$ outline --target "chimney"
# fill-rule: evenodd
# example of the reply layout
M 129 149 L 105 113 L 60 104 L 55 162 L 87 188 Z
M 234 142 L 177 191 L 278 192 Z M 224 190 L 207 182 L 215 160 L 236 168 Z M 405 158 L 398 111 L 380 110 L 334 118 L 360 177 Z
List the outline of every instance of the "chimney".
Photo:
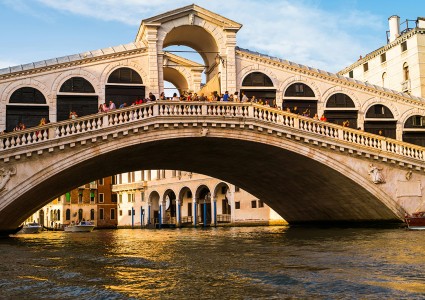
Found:
M 420 28 L 425 28 L 425 17 L 418 17 L 417 20 L 417 27 Z
M 390 32 L 389 42 L 393 42 L 400 34 L 400 17 L 396 15 L 392 15 L 388 20 L 389 20 L 389 34 Z

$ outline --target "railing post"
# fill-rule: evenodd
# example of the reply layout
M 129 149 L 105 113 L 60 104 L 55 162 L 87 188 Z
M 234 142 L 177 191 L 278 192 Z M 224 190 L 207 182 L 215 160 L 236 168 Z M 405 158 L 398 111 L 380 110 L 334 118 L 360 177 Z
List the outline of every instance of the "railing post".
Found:
M 49 127 L 48 130 L 48 139 L 50 140 L 55 138 L 56 130 L 57 127 Z
M 248 117 L 254 117 L 254 108 L 252 104 L 251 103 L 248 107 Z
M 108 114 L 105 114 L 102 118 L 102 128 L 110 127 L 109 126 L 109 118 Z
M 340 140 L 344 140 L 344 133 L 343 129 L 339 128 L 338 129 L 338 139 Z
M 300 118 L 296 117 L 294 117 L 294 127 L 295 129 L 299 129 L 301 128 L 300 123 L 301 122 Z
M 385 152 L 387 152 L 387 141 L 385 140 L 381 140 L 381 150 Z
M 207 103 L 202 103 L 201 110 L 201 114 L 204 116 L 206 116 L 208 112 L 208 107 Z
M 157 103 L 156 102 L 153 106 L 153 116 L 159 116 L 159 104 Z

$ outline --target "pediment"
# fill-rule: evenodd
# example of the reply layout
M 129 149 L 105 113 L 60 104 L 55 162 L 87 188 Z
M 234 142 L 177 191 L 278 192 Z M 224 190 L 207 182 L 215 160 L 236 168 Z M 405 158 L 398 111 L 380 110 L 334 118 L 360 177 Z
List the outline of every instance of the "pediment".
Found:
M 224 17 L 216 13 L 212 12 L 197 5 L 193 4 L 183 7 L 169 11 L 159 15 L 155 16 L 142 20 L 136 39 L 136 40 L 140 40 L 145 28 L 151 26 L 160 27 L 161 25 L 179 20 L 186 17 L 190 24 L 191 17 L 193 23 L 195 18 L 199 18 L 208 22 L 216 26 L 226 30 L 232 30 L 237 32 L 243 25 L 239 23 Z

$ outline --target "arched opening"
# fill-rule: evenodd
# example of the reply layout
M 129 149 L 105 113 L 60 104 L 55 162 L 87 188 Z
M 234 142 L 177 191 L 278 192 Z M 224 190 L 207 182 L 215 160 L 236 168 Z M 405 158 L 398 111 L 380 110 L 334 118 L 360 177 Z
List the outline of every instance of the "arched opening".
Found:
M 181 224 L 192 224 L 193 222 L 193 216 L 192 211 L 193 209 L 192 204 L 193 202 L 192 197 L 192 193 L 191 189 L 187 187 L 184 187 L 180 190 L 179 195 L 181 210 Z
M 167 190 L 164 194 L 165 206 L 163 220 L 162 224 L 176 224 L 176 196 L 173 190 Z
M 381 104 L 375 104 L 368 109 L 365 116 L 364 129 L 367 133 L 368 132 L 391 138 L 396 138 L 396 124 L 397 120 L 395 120 L 393 115 L 389 108 Z
M 251 102 L 257 102 L 261 101 L 265 104 L 272 106 L 275 104 L 276 94 L 276 90 L 271 79 L 268 76 L 261 72 L 253 72 L 244 77 L 242 84 L 241 93 L 245 94 L 249 98 Z
M 301 114 L 305 116 L 312 117 L 317 113 L 317 100 L 313 91 L 309 86 L 303 83 L 294 83 L 287 88 L 284 94 L 282 108 L 284 110 L 289 110 L 294 113 Z
M 83 209 L 79 209 L 78 212 L 78 222 L 82 221 L 83 219 Z
M 198 199 L 197 204 L 198 218 L 199 222 L 204 224 L 204 226 L 207 225 L 211 224 L 212 217 L 211 214 L 211 193 L 208 187 L 204 185 L 199 187 L 196 193 L 199 196 L 195 197 Z
M 348 127 L 357 128 L 357 124 L 358 112 L 352 99 L 348 95 L 341 93 L 336 93 L 329 97 L 326 103 L 326 108 L 324 113 L 328 121 L 339 125 L 348 124 Z
M 65 218 L 66 221 L 70 221 L 71 217 L 71 210 L 70 209 L 66 209 Z
M 147 216 L 148 224 L 150 224 L 155 225 L 159 223 L 159 201 L 160 197 L 158 193 L 159 192 L 154 191 L 149 194 L 148 200 L 150 204 L 150 211 L 147 212 Z
M 124 103 L 129 106 L 134 102 L 141 99 L 145 99 L 145 86 L 143 85 L 143 81 L 140 75 L 134 70 L 130 68 L 126 67 L 122 67 L 115 70 L 109 75 L 105 89 L 105 100 L 108 105 L 110 101 L 115 103 L 116 107 L 120 107 Z
M 214 195 L 216 199 L 216 203 L 217 207 L 216 209 L 217 215 L 217 223 L 230 223 L 231 221 L 231 210 L 230 199 L 228 198 L 229 192 L 229 187 L 227 183 L 221 182 L 215 188 Z
M 405 123 L 404 122 L 403 137 L 403 141 L 421 146 L 425 147 L 425 116 L 418 115 L 414 115 L 407 119 Z
M 19 130 L 31 127 L 37 126 L 42 118 L 49 119 L 49 108 L 43 94 L 37 89 L 30 87 L 22 87 L 13 92 L 6 107 L 6 131 L 13 131 L 14 129 Z M 18 129 L 19 124 L 23 125 L 25 126 Z
M 93 220 L 91 221 L 95 220 L 95 211 L 96 210 L 92 209 L 90 211 L 90 220 Z
M 45 215 L 44 210 L 40 209 L 42 210 L 39 210 L 39 222 L 38 222 L 40 225 L 44 227 L 45 225 L 44 217 Z
M 385 71 L 382 75 L 382 87 L 386 88 L 384 87 L 386 87 L 387 74 Z
M 164 91 L 166 97 L 171 98 L 172 98 L 174 93 L 178 93 L 178 97 L 184 93 L 189 91 L 189 85 L 186 78 L 185 79 L 184 75 L 174 68 L 168 67 L 164 67 L 163 69 L 164 73 Z M 165 82 L 167 82 L 170 84 L 166 84 Z
M 171 82 L 177 87 L 181 96 L 186 96 L 181 84 L 172 78 L 176 74 L 164 69 L 173 66 L 186 69 L 191 75 L 191 79 L 187 86 L 187 91 L 198 94 L 203 93 L 208 96 L 214 91 L 221 92 L 221 85 L 227 90 L 227 81 L 221 82 L 221 73 L 226 71 L 225 59 L 219 55 L 219 49 L 215 40 L 211 33 L 199 26 L 193 26 L 183 25 L 172 29 L 165 37 L 163 44 L 163 49 L 166 53 L 163 60 L 164 70 L 164 76 L 163 80 Z M 188 81 L 189 77 L 184 79 Z
M 57 121 L 60 121 L 68 119 L 71 111 L 76 112 L 78 116 L 83 116 L 91 114 L 97 113 L 98 109 L 98 97 L 95 93 L 94 88 L 90 82 L 85 79 L 81 77 L 72 77 L 64 82 L 61 87 L 57 96 Z

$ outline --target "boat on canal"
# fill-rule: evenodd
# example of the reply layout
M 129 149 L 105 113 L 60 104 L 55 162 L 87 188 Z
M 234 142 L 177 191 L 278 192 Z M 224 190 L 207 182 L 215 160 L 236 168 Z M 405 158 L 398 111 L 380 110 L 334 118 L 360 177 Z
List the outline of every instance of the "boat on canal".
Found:
M 64 227 L 64 231 L 67 232 L 92 232 L 95 227 L 94 223 L 89 221 L 81 221 L 81 222 L 74 224 L 71 223 L 70 225 Z
M 35 222 L 31 223 L 25 224 L 19 232 L 19 233 L 30 234 L 34 234 L 39 233 L 42 231 L 43 227 L 39 224 Z
M 413 230 L 425 230 L 425 211 L 419 211 L 421 212 L 416 212 L 411 214 L 411 215 L 406 214 L 405 219 L 405 221 L 408 227 L 408 229 Z

